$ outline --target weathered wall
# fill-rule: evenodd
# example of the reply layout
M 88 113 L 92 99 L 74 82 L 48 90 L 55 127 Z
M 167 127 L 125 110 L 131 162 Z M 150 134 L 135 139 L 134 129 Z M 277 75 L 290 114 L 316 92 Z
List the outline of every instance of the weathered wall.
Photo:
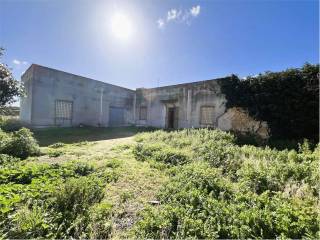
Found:
M 178 107 L 178 128 L 204 127 L 200 122 L 200 110 L 201 106 L 214 106 L 214 117 L 216 121 L 225 111 L 225 103 L 226 101 L 224 96 L 220 91 L 220 86 L 216 80 L 209 80 L 200 82 L 190 83 L 150 89 L 137 89 L 136 94 L 136 124 L 141 125 L 159 127 L 166 127 L 167 117 L 167 111 L 169 107 Z M 147 107 L 147 120 L 139 120 L 139 110 L 141 106 Z M 212 127 L 219 127 L 218 126 L 217 120 Z
M 218 119 L 218 124 L 220 129 L 223 130 L 227 130 L 225 131 L 232 130 L 238 132 L 242 134 L 246 134 L 248 133 L 259 136 L 261 139 L 265 139 L 269 138 L 269 130 L 267 122 L 262 121 L 258 121 L 249 116 L 248 112 L 240 108 L 231 108 Z
M 72 125 L 111 126 L 135 124 L 139 126 L 152 126 L 162 128 L 169 127 L 170 118 L 169 109 L 175 108 L 175 115 L 174 128 L 188 128 L 209 127 L 236 131 L 242 133 L 250 133 L 259 135 L 263 139 L 268 138 L 268 127 L 266 122 L 259 122 L 249 116 L 247 112 L 238 108 L 226 109 L 226 97 L 222 94 L 218 79 L 149 89 L 140 88 L 135 91 L 64 72 L 33 64 L 22 77 L 27 93 L 21 100 L 21 110 L 20 119 L 34 126 L 50 126 L 55 125 L 55 104 L 56 100 L 72 101 L 73 105 L 72 114 Z M 210 107 L 214 110 L 208 114 L 213 121 L 209 125 L 201 122 L 201 107 Z M 140 119 L 141 107 L 146 107 L 147 115 L 145 120 Z
M 26 94 L 22 97 L 20 99 L 20 120 L 28 124 L 31 124 L 32 101 L 32 99 L 33 77 L 32 79 L 34 67 L 32 65 L 23 75 L 21 79 L 25 89 Z
M 124 109 L 124 125 L 134 124 L 133 109 L 133 104 L 135 92 L 131 90 L 105 83 L 68 73 L 36 65 L 32 65 L 26 73 L 22 77 L 23 82 L 28 82 L 28 79 L 31 79 L 31 86 L 27 92 L 27 97 L 22 99 L 21 109 L 22 109 L 21 119 L 30 123 L 34 126 L 51 126 L 55 124 L 55 100 L 73 101 L 73 114 L 72 125 L 77 125 L 82 124 L 96 126 L 100 125 L 105 126 L 109 126 L 109 107 L 119 107 Z M 101 90 L 102 92 L 102 112 L 101 109 Z M 31 114 L 31 120 L 29 117 Z

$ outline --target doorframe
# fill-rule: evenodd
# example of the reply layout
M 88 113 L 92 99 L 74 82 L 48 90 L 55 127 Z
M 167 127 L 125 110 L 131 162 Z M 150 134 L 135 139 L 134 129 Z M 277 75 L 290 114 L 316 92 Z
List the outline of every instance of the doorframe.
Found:
M 168 129 L 178 129 L 179 127 L 179 108 L 178 104 L 172 103 L 166 103 L 165 105 L 166 109 L 165 124 L 165 128 Z M 169 118 L 169 109 L 172 108 L 174 109 L 174 119 L 173 128 L 169 128 L 169 124 L 168 120 L 169 122 L 168 116 Z

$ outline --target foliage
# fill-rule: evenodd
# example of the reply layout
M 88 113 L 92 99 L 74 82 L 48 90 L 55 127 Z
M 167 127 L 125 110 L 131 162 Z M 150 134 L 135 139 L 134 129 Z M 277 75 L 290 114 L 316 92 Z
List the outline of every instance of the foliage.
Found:
M 54 148 L 60 148 L 65 146 L 67 144 L 65 144 L 61 142 L 57 142 L 57 143 L 52 144 L 47 147 Z
M 40 152 L 39 146 L 37 142 L 33 137 L 33 136 L 32 132 L 28 129 L 24 128 L 21 128 L 21 129 L 12 133 L 7 134 L 0 130 L 0 153 L 5 154 L 23 159 L 27 158 L 29 156 L 34 156 L 39 154 Z
M 0 116 L 0 127 L 3 131 L 8 132 L 18 131 L 26 125 L 21 122 L 21 121 L 16 118 L 4 117 Z
M 62 155 L 63 153 L 63 151 L 58 149 L 49 149 L 48 152 L 47 151 L 49 157 L 58 157 Z
M 188 153 L 192 150 L 189 161 L 174 167 L 169 171 L 172 176 L 170 181 L 158 192 L 158 200 L 162 203 L 158 206 L 149 207 L 141 212 L 141 219 L 137 224 L 135 229 L 136 237 L 141 238 L 196 238 L 201 239 L 212 238 L 316 238 L 319 234 L 319 227 L 317 223 L 317 208 L 319 192 L 319 172 L 315 169 L 319 167 L 320 151 L 320 145 L 312 152 L 307 141 L 301 144 L 299 152 L 292 150 L 279 151 L 268 147 L 262 148 L 247 145 L 239 146 L 235 144 L 235 140 L 230 134 L 215 130 L 199 130 L 168 132 L 160 131 L 153 133 L 145 133 L 137 136 L 138 143 L 135 148 L 136 156 L 143 160 L 154 159 L 158 150 L 154 145 L 159 141 L 177 150 Z M 140 155 L 146 153 L 148 157 L 144 159 Z
M 20 83 L 16 80 L 14 78 L 10 70 L 5 64 L 1 63 L 0 64 L 0 107 L 7 105 L 14 102 L 16 97 L 20 97 L 23 93 L 23 89 Z M 3 54 L 3 48 L 0 48 L 0 58 Z
M 72 162 L 60 165 L 58 164 L 46 164 L 19 162 L 13 164 L 9 162 L 0 168 L 0 228 L 7 237 L 12 238 L 34 238 L 38 237 L 53 238 L 73 238 L 107 235 L 106 231 L 110 232 L 110 228 L 103 228 L 103 224 L 100 222 L 93 223 L 92 221 L 102 221 L 102 219 L 109 221 L 110 214 L 105 216 L 100 216 L 99 213 L 95 213 L 93 209 L 104 211 L 95 205 L 100 202 L 104 195 L 103 186 L 104 179 L 98 177 L 93 166 L 82 162 Z M 100 228 L 101 232 L 91 232 L 98 227 Z
M 20 161 L 20 159 L 18 158 L 13 157 L 6 154 L 0 154 L 0 166 L 3 165 L 11 163 L 14 163 Z
M 188 156 L 189 155 L 184 152 L 174 148 L 168 147 L 167 145 L 155 144 L 151 145 L 139 143 L 135 147 L 133 152 L 137 160 L 150 160 L 152 159 L 156 161 L 162 161 L 162 162 L 174 165 L 183 164 L 187 162 L 188 162 Z
M 226 95 L 227 101 L 227 108 L 234 107 L 241 107 L 248 110 L 251 116 L 260 120 L 267 121 L 271 129 L 271 132 L 274 138 L 291 139 L 300 139 L 305 138 L 312 139 L 317 142 L 319 141 L 318 133 L 319 129 L 318 121 L 319 111 L 318 102 L 319 104 L 319 65 L 312 65 L 307 63 L 301 69 L 290 69 L 280 72 L 268 72 L 254 76 L 249 76 L 244 80 L 240 80 L 237 76 L 233 75 L 229 78 L 219 81 L 222 91 Z
M 59 226 L 55 238 L 63 238 L 67 237 L 80 238 L 87 228 L 90 217 L 89 215 L 90 207 L 96 203 L 99 203 L 102 199 L 104 194 L 103 189 L 102 182 L 95 178 L 91 178 L 84 177 L 77 179 L 68 179 L 65 184 L 57 188 L 53 195 L 54 202 L 53 207 L 54 211 L 57 212 L 57 217 L 55 220 Z

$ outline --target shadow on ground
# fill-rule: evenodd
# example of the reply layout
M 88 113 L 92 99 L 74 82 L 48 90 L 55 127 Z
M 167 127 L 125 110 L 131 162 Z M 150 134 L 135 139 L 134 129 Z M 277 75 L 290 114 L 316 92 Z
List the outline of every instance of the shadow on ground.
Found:
M 61 128 L 53 127 L 55 128 L 35 129 L 33 131 L 35 137 L 41 146 L 47 146 L 54 143 L 58 142 L 67 143 L 76 143 L 86 141 L 95 141 L 111 139 L 119 138 L 128 137 L 132 136 L 140 132 L 151 131 L 155 130 L 154 128 L 132 127 L 110 127 L 105 128 L 93 127 L 81 127 Z

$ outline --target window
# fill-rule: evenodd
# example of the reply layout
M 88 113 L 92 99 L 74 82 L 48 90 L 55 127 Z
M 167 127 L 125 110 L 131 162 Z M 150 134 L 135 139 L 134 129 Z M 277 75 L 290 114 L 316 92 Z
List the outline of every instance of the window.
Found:
M 147 120 L 147 107 L 140 107 L 140 111 L 139 118 L 141 120 Z
M 71 124 L 72 118 L 73 103 L 72 101 L 56 100 L 55 103 L 55 121 L 56 125 L 67 125 Z
M 212 106 L 202 106 L 200 110 L 200 124 L 205 125 L 214 125 L 214 107 Z

